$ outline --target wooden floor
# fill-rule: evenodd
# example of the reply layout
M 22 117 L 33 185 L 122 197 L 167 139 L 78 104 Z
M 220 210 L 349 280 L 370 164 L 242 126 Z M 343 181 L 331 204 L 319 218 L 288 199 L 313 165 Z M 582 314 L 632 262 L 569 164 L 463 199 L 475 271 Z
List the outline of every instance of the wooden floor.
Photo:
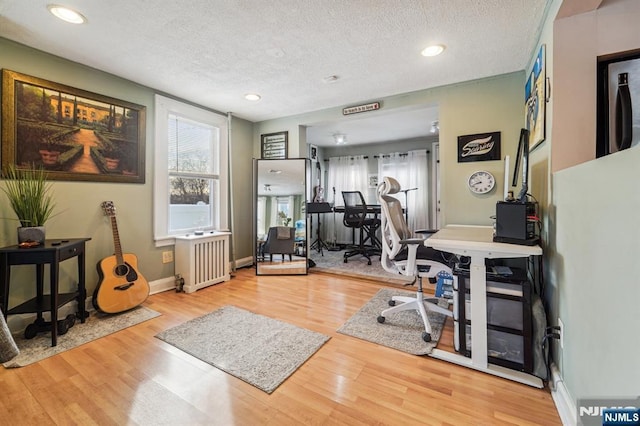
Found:
M 145 305 L 161 313 L 159 317 L 23 368 L 9 370 L 0 368 L 0 425 L 54 424 L 147 425 L 409 425 L 438 424 L 457 425 L 532 424 L 552 425 L 561 423 L 548 391 L 533 388 L 431 358 L 415 356 L 337 333 L 337 329 L 377 292 L 381 285 L 374 282 L 316 273 L 305 276 L 255 276 L 253 269 L 240 269 L 230 281 L 189 294 L 170 291 L 150 296 Z M 158 332 L 229 304 L 329 335 L 332 339 L 270 395 L 182 352 L 154 337 Z M 451 324 L 439 347 L 451 346 Z

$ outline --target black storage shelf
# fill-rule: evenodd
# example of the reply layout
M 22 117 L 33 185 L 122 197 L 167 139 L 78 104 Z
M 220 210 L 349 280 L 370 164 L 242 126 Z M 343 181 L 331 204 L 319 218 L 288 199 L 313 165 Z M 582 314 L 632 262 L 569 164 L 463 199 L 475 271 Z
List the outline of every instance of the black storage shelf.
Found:
M 513 274 L 509 276 L 503 276 L 487 273 L 487 338 L 488 362 L 508 368 L 529 373 L 533 372 L 532 328 L 531 301 L 531 286 L 525 270 L 512 268 Z M 457 307 L 454 320 L 456 350 L 467 357 L 471 357 L 471 346 L 467 339 L 470 335 L 471 321 L 467 316 L 467 299 L 470 292 L 469 286 L 470 276 L 468 270 L 454 268 L 454 295 Z M 503 314 L 500 308 L 511 307 Z M 522 317 L 514 316 L 514 312 L 521 312 Z M 515 306 L 509 302 L 520 304 L 522 306 Z
M 37 298 L 30 299 L 10 309 L 7 313 L 7 315 L 14 314 L 20 314 L 51 311 L 52 303 L 52 299 L 51 295 L 47 294 L 42 297 L 42 305 L 39 304 Z M 77 291 L 73 293 L 64 293 L 58 294 L 58 308 L 59 308 L 77 298 L 79 294 Z

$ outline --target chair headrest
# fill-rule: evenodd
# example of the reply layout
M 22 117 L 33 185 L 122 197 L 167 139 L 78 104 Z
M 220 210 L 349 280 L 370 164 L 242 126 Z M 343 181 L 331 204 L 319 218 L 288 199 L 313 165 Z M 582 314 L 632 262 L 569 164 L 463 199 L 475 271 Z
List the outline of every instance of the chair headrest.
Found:
M 378 188 L 378 192 L 382 195 L 395 194 L 400 192 L 401 188 L 400 184 L 396 179 L 391 177 L 385 176 L 382 182 Z

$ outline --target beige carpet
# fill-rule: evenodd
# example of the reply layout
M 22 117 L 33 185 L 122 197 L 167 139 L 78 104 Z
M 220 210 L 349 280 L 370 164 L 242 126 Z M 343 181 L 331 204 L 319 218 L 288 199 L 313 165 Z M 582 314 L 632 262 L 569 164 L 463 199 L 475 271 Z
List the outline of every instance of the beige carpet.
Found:
M 156 337 L 201 360 L 250 384 L 270 394 L 330 339 L 328 336 L 271 318 L 253 313 L 233 306 L 225 306 L 217 310 L 160 333 Z
M 337 330 L 338 332 L 415 355 L 427 355 L 437 346 L 446 319 L 445 315 L 428 311 L 428 315 L 432 329 L 431 342 L 425 342 L 422 338 L 422 334 L 425 330 L 422 320 L 418 312 L 414 310 L 398 312 L 387 317 L 384 323 L 378 323 L 377 318 L 383 310 L 389 308 L 388 303 L 392 296 L 400 295 L 405 296 L 415 296 L 415 292 L 383 288 L 343 325 Z M 447 300 L 441 302 L 441 306 L 447 306 Z
M 161 315 L 157 311 L 141 306 L 126 312 L 118 314 L 104 314 L 93 312 L 83 325 L 78 319 L 74 326 L 70 328 L 66 334 L 58 335 L 57 346 L 51 347 L 51 336 L 49 332 L 39 334 L 32 339 L 26 339 L 21 335 L 13 336 L 20 351 L 20 355 L 2 364 L 6 368 L 22 367 L 60 353 L 105 336 Z

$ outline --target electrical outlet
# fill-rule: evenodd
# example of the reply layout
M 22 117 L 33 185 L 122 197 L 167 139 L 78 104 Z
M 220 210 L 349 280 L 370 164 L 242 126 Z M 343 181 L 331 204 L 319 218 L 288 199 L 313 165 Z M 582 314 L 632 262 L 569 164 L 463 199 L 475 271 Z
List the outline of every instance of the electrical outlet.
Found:
M 563 348 L 564 332 L 564 326 L 560 318 L 558 318 L 558 322 L 560 339 L 560 347 Z
M 162 262 L 166 264 L 166 263 L 170 263 L 173 262 L 173 251 L 166 251 L 162 252 Z

